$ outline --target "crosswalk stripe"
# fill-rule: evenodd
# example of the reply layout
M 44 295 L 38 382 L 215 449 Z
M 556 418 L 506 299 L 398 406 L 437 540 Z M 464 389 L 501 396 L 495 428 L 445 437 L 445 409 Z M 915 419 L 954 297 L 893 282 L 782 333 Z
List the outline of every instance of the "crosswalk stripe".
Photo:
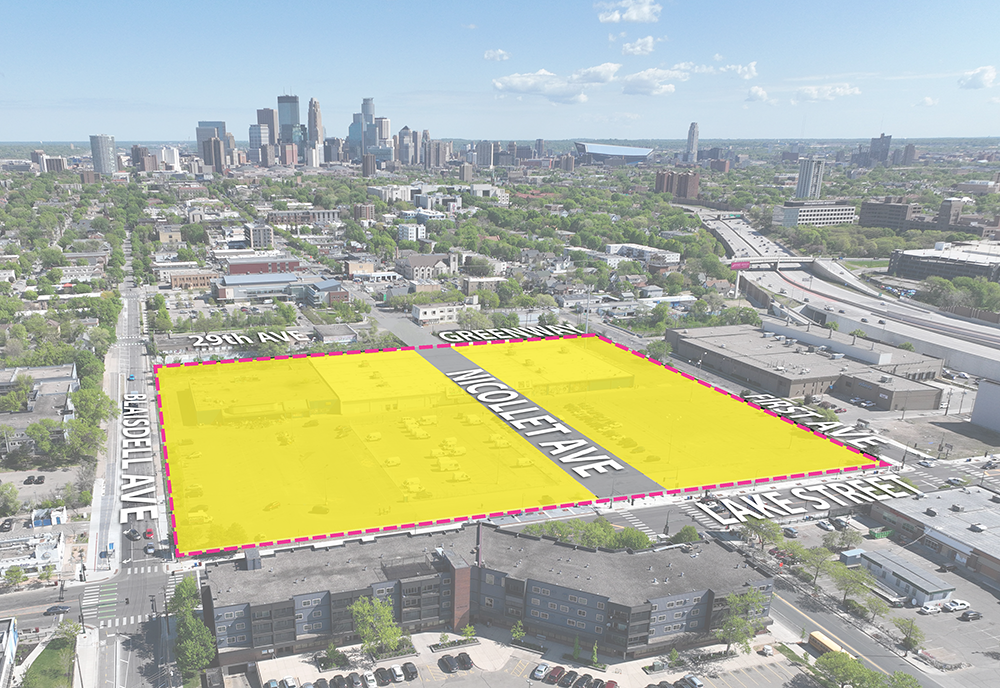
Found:
M 119 625 L 119 618 L 116 617 L 115 620 L 115 627 L 118 627 Z

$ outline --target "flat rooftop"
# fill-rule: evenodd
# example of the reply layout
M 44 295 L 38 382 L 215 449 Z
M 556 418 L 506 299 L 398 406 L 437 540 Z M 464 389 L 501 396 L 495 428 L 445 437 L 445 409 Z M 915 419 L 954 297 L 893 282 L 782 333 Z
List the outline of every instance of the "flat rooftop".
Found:
M 933 531 L 996 557 L 1000 557 L 1000 503 L 992 501 L 993 493 L 978 487 L 939 490 L 922 499 L 898 499 L 891 502 L 891 509 L 924 524 L 925 530 Z M 984 527 L 981 533 L 971 529 L 972 524 L 980 524 Z M 927 514 L 928 507 L 936 512 L 934 516 Z
M 630 554 L 626 552 L 591 551 L 483 526 L 483 563 L 486 568 L 501 571 L 518 580 L 534 579 L 608 597 L 614 602 L 635 606 L 651 599 L 707 589 L 725 592 L 742 589 L 745 583 L 767 577 L 752 568 L 744 567 L 744 557 L 726 550 L 713 540 L 697 543 L 693 552 L 685 554 L 679 548 Z M 265 604 L 287 599 L 296 594 L 320 590 L 336 592 L 359 590 L 391 579 L 386 574 L 424 575 L 437 566 L 444 571 L 444 561 L 434 553 L 439 547 L 471 565 L 475 565 L 476 525 L 449 532 L 379 538 L 378 544 L 353 541 L 335 547 L 262 554 L 260 570 L 246 571 L 243 560 L 206 564 L 207 580 L 211 585 L 216 607 L 244 603 Z
M 860 556 L 878 565 L 926 593 L 933 593 L 943 591 L 954 591 L 955 587 L 920 566 L 910 562 L 892 553 L 886 552 L 862 552 Z

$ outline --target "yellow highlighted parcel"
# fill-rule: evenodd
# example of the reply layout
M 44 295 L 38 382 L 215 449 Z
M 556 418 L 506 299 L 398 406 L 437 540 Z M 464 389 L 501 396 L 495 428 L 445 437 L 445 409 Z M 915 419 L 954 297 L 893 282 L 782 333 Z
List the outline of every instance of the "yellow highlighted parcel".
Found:
M 592 494 L 415 352 L 408 351 L 162 368 L 158 372 L 178 548 L 182 553 L 420 522 L 592 499 Z
M 594 337 L 461 347 L 458 352 L 500 380 L 514 387 L 534 402 L 618 456 L 668 490 L 860 465 L 860 456 L 708 388 Z

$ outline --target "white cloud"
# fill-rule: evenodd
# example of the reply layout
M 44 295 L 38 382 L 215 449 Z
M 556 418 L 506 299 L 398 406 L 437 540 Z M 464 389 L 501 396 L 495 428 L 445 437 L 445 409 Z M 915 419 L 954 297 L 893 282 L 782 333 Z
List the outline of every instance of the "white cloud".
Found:
M 721 54 L 717 53 L 712 58 L 716 61 L 722 61 L 724 58 Z
M 560 76 L 542 69 L 534 73 L 520 74 L 513 74 L 492 80 L 494 88 L 499 92 L 521 95 L 535 95 L 544 97 L 553 102 L 571 104 L 586 102 L 587 97 L 583 90 L 589 86 L 607 83 L 614 80 L 615 74 L 621 65 L 613 63 L 605 63 L 594 67 L 578 70 L 568 77 Z
M 966 73 L 959 79 L 958 84 L 960 88 L 967 89 L 976 89 L 992 87 L 997 76 L 997 69 L 993 66 L 983 66 Z
M 757 77 L 756 64 L 756 60 L 746 65 L 727 65 L 720 67 L 709 65 L 701 65 L 691 62 L 683 62 L 675 64 L 672 69 L 690 73 L 701 74 L 711 74 L 734 73 L 740 76 L 744 79 L 751 79 Z
M 499 61 L 504 61 L 509 59 L 510 57 L 509 53 L 501 49 L 490 49 L 485 51 L 484 56 L 484 60 Z
M 632 22 L 639 23 L 653 23 L 658 21 L 662 6 L 653 2 L 653 0 L 622 0 L 618 2 L 598 4 L 595 6 L 607 10 L 599 14 L 599 22 L 606 23 Z
M 626 36 L 626 32 L 622 31 L 618 35 L 609 33 L 608 38 L 610 42 L 616 42 L 619 38 L 623 38 Z
M 667 70 L 656 68 L 651 68 L 622 78 L 624 84 L 622 93 L 630 95 L 660 95 L 674 92 L 675 86 L 671 83 L 665 83 L 674 80 L 685 80 L 688 76 L 683 72 L 679 72 L 675 70 Z
M 764 102 L 768 101 L 768 94 L 764 89 L 758 86 L 752 86 L 749 91 L 746 100 L 752 102 Z
M 926 107 L 930 107 L 935 106 L 939 103 L 939 99 L 935 99 L 928 96 L 923 98 L 915 104 L 915 106 Z
M 861 92 L 859 88 L 851 86 L 845 82 L 841 84 L 833 84 L 814 86 L 804 86 L 799 88 L 791 100 L 793 104 L 800 102 L 814 102 L 823 100 L 828 101 L 833 100 L 838 97 L 853 95 L 859 95 Z
M 755 78 L 757 76 L 756 65 L 756 61 L 753 61 L 744 66 L 742 65 L 728 65 L 721 67 L 718 71 L 722 73 L 728 72 L 732 72 L 747 80 Z
M 474 24 L 465 24 L 467 25 L 462 25 L 462 28 L 469 30 L 475 30 L 478 26 Z
M 646 55 L 651 53 L 654 49 L 655 39 L 651 36 L 638 39 L 631 43 L 625 43 L 622 47 L 622 55 Z
M 994 98 L 990 98 L 988 102 L 992 103 L 996 103 L 1000 104 L 1000 97 L 992 97 Z

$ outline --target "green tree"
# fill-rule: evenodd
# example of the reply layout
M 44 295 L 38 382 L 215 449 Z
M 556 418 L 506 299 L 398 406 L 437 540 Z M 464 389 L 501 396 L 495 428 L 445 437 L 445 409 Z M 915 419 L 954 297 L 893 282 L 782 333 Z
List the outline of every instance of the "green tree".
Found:
M 909 342 L 904 342 L 899 344 L 897 348 L 908 351 L 914 351 L 915 349 L 913 344 Z M 910 676 L 906 674 L 902 674 L 905 676 Z
M 650 547 L 652 543 L 648 536 L 644 533 L 635 528 L 627 527 L 617 533 L 617 541 L 618 547 L 623 548 L 631 549 L 635 551 L 646 549 Z
M 69 619 L 64 619 L 57 627 L 53 634 L 57 638 L 64 638 L 72 641 L 83 632 L 83 627 L 78 623 Z
M 865 331 L 864 331 L 859 328 L 856 329 L 851 331 L 849 334 L 856 337 L 864 338 L 867 336 Z
M 0 483 L 0 517 L 8 517 L 18 513 L 20 506 L 20 502 L 17 489 L 13 482 Z
M 471 624 L 467 624 L 466 626 L 462 628 L 462 636 L 467 640 L 472 640 L 476 635 L 475 627 Z
M 38 579 L 40 580 L 47 581 L 51 579 L 52 575 L 55 568 L 54 565 L 45 565 L 42 570 L 38 574 Z
M 822 546 L 812 547 L 813 548 L 803 549 L 799 554 L 803 567 L 811 571 L 813 576 L 814 590 L 818 587 L 818 578 L 820 574 L 829 568 L 832 552 L 828 549 Z
M 838 532 L 837 547 L 842 550 L 853 549 L 861 545 L 863 541 L 863 536 L 856 530 L 852 528 L 845 528 Z
M 23 570 L 20 566 L 15 565 L 8 567 L 4 574 L 4 580 L 6 585 L 16 588 L 18 586 L 24 581 L 26 580 L 26 576 Z
M 890 611 L 889 604 L 874 594 L 870 594 L 864 599 L 864 604 L 868 611 L 872 613 L 871 620 L 874 623 L 876 616 L 883 616 Z
M 575 637 L 573 653 L 572 654 L 574 661 L 579 661 L 579 656 L 581 651 L 580 640 L 577 634 Z
M 668 657 L 669 664 L 671 667 L 675 667 L 679 665 L 680 659 L 679 653 L 676 647 L 672 647 Z
M 754 588 L 742 593 L 732 593 L 727 596 L 728 611 L 721 627 L 715 632 L 716 638 L 727 645 L 726 652 L 728 653 L 733 645 L 737 646 L 743 652 L 748 654 L 751 650 L 751 641 L 763 622 L 761 615 L 766 605 L 766 600 L 762 592 Z
M 748 516 L 747 522 L 740 527 L 740 533 L 742 537 L 748 540 L 759 540 L 761 544 L 762 552 L 768 544 L 778 544 L 783 538 L 781 532 L 781 526 L 774 522 L 767 519 L 756 519 Z
M 380 648 L 393 652 L 398 646 L 402 637 L 402 630 L 394 621 L 392 602 L 376 598 L 362 597 L 349 607 L 353 618 L 356 631 L 361 639 L 363 648 L 366 652 L 373 653 Z
M 670 541 L 672 544 L 676 544 L 688 542 L 696 542 L 701 540 L 700 536 L 696 528 L 692 525 L 686 525 L 677 533 L 671 537 Z
M 884 684 L 885 688 L 920 688 L 920 682 L 913 676 L 904 672 L 896 671 L 884 680 Z
M 597 665 L 599 663 L 598 652 L 598 644 L 596 639 L 592 649 L 591 661 L 593 665 Z
M 852 595 L 858 595 L 868 590 L 875 584 L 875 580 L 868 570 L 861 568 L 849 568 L 841 562 L 834 562 L 829 567 L 828 572 L 833 581 L 836 588 L 844 593 L 842 604 L 846 604 L 848 597 Z
M 849 684 L 853 686 L 858 685 L 859 679 L 862 679 L 866 670 L 862 664 L 845 652 L 827 652 L 819 657 L 815 663 L 816 668 L 823 674 L 843 688 Z
M 175 614 L 179 614 L 185 611 L 192 611 L 200 602 L 200 594 L 194 577 L 188 576 L 184 578 L 175 586 L 174 593 L 168 602 L 167 607 L 169 612 Z
M 464 310 L 459 313 L 457 318 L 458 324 L 461 328 L 466 330 L 489 329 L 494 326 L 490 317 L 478 311 L 472 310 Z
M 650 343 L 642 352 L 648 357 L 663 362 L 671 354 L 671 346 L 665 341 L 661 340 L 657 340 Z
M 522 623 L 521 620 L 517 620 L 511 629 L 511 636 L 513 642 L 518 642 L 522 641 L 526 634 L 526 632 Z
M 915 620 L 911 618 L 901 617 L 895 617 L 890 620 L 896 628 L 903 636 L 902 642 L 904 647 L 908 650 L 913 650 L 920 646 L 925 640 L 924 632 L 919 628 Z
M 187 679 L 196 676 L 212 662 L 216 655 L 214 637 L 202 620 L 195 617 L 191 610 L 185 609 L 177 617 L 177 631 L 175 643 L 175 655 L 177 667 Z
M 98 426 L 102 422 L 118 416 L 118 405 L 100 389 L 82 389 L 70 395 L 76 410 L 77 417 L 91 425 Z

